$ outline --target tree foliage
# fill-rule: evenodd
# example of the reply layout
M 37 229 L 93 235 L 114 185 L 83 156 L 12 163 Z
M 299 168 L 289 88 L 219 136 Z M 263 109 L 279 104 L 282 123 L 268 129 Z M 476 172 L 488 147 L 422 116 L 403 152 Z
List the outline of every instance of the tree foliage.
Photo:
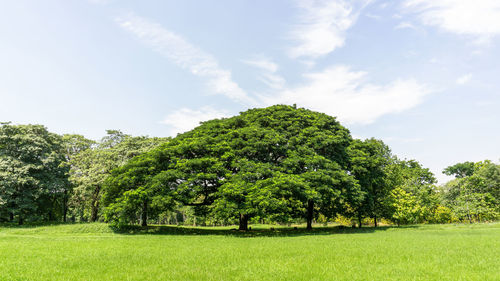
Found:
M 70 202 L 73 209 L 73 215 L 78 217 L 80 221 L 97 221 L 101 215 L 101 201 L 103 185 L 113 170 L 125 164 L 128 160 L 152 149 L 166 140 L 161 138 L 132 137 L 117 130 L 108 130 L 106 135 L 100 142 L 92 144 L 90 148 L 82 150 L 70 159 L 71 172 L 70 179 L 74 186 L 74 191 Z
M 381 141 L 372 138 L 364 141 L 358 140 L 354 140 L 349 149 L 351 168 L 352 173 L 359 183 L 363 192 L 364 199 L 354 206 L 354 212 L 358 219 L 359 226 L 361 227 L 363 217 L 371 217 L 376 227 L 378 218 L 384 217 L 384 200 L 389 194 L 391 187 L 388 183 L 387 172 L 388 167 L 393 161 L 393 157 L 388 146 Z
M 456 170 L 456 167 L 468 166 L 467 173 L 456 173 L 456 179 L 449 182 L 445 185 L 443 199 L 444 203 L 452 209 L 456 217 L 461 220 L 466 220 L 470 222 L 475 221 L 479 221 L 494 220 L 500 218 L 500 166 L 495 164 L 488 160 L 475 163 L 471 162 L 460 163 L 445 169 L 443 173 L 448 173 L 452 170 Z
M 303 109 L 286 106 L 274 106 L 262 109 L 252 109 L 232 118 L 208 121 L 193 130 L 178 136 L 170 142 L 147 156 L 153 160 L 145 161 L 141 158 L 133 160 L 114 175 L 109 187 L 110 209 L 123 200 L 123 195 L 113 196 L 111 190 L 119 190 L 126 191 L 153 188 L 159 185 L 178 201 L 186 205 L 195 207 L 198 213 L 208 213 L 223 220 L 240 219 L 240 228 L 245 229 L 249 218 L 256 217 L 265 217 L 280 221 L 287 221 L 293 218 L 305 218 L 309 226 L 315 216 L 320 213 L 332 217 L 360 200 L 361 194 L 354 177 L 347 173 L 348 159 L 347 148 L 351 141 L 349 131 L 338 123 L 333 117 Z M 126 175 L 133 170 L 141 171 L 143 182 L 127 183 Z M 160 169 L 144 169 L 151 165 Z
M 23 224 L 24 220 L 36 220 L 42 218 L 54 220 L 60 211 L 61 198 L 67 184 L 67 167 L 62 165 L 65 160 L 62 153 L 63 149 L 61 136 L 48 132 L 46 128 L 40 125 L 14 125 L 3 123 L 0 127 L 0 208 L 3 214 L 8 216 L 8 220 L 13 221 L 16 217 L 19 224 Z

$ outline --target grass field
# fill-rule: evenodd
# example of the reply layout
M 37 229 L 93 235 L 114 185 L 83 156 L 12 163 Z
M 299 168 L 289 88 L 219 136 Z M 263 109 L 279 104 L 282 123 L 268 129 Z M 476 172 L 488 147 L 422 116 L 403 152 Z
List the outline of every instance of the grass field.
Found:
M 131 228 L 123 233 L 115 232 L 105 224 L 84 224 L 29 227 L 0 227 L 0 280 L 500 280 L 500 223 L 466 225 L 428 225 L 400 228 L 366 228 L 361 230 L 345 229 L 337 227 L 319 228 L 312 232 L 282 228 L 272 230 L 256 227 L 249 233 L 242 233 L 228 229 L 216 228 L 151 227 L 147 229 Z

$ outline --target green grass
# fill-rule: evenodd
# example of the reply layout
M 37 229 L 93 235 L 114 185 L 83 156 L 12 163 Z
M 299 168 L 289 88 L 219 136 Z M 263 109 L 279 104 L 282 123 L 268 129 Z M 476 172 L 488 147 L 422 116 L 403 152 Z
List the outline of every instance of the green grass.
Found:
M 269 229 L 265 226 L 255 226 L 249 234 L 225 228 L 150 227 L 146 229 L 133 227 L 118 232 L 103 224 L 85 224 L 20 227 L 0 226 L 0 280 L 500 280 L 500 223 L 465 225 L 427 225 L 399 228 L 367 228 L 360 230 L 336 227 L 318 228 L 312 232 L 283 228 Z

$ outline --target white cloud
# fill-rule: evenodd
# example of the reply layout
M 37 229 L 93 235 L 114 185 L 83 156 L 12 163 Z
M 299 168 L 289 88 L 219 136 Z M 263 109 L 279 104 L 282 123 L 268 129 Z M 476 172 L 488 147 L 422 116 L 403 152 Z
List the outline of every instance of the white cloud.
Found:
M 500 1 L 496 0 L 478 0 L 474 1 L 468 0 L 406 0 L 403 4 L 404 10 L 411 13 L 416 13 L 418 18 L 424 25 L 435 26 L 445 31 L 457 34 L 473 36 L 477 39 L 476 43 L 483 43 L 488 42 L 491 37 L 500 35 Z
M 285 79 L 281 76 L 276 74 L 278 70 L 278 65 L 272 61 L 267 59 L 261 58 L 254 58 L 256 59 L 244 60 L 242 61 L 246 64 L 258 68 L 264 72 L 257 78 L 262 82 L 272 89 L 283 89 L 286 83 Z
M 261 58 L 254 58 L 256 59 L 243 60 L 241 61 L 248 65 L 256 67 L 266 71 L 274 73 L 275 72 L 278 70 L 278 65 L 272 61 L 267 59 Z
M 303 107 L 335 116 L 343 123 L 350 124 L 368 124 L 387 114 L 399 113 L 412 108 L 420 104 L 426 95 L 432 92 L 427 86 L 420 84 L 413 79 L 399 79 L 384 85 L 377 85 L 367 81 L 367 72 L 353 71 L 347 66 L 332 66 L 320 72 L 310 73 L 303 75 L 308 82 L 298 87 L 276 89 L 266 94 L 262 94 L 257 97 L 258 105 L 263 107 L 278 104 L 296 104 Z M 216 118 L 228 117 L 228 113 L 207 107 L 197 110 L 183 108 L 167 116 L 163 123 L 172 126 L 171 135 L 192 129 L 198 125 L 200 121 L 204 121 Z M 418 142 L 420 139 L 394 139 L 394 141 L 407 142 Z
M 414 107 L 422 102 L 425 95 L 431 92 L 429 88 L 412 79 L 399 79 L 385 85 L 378 85 L 367 82 L 367 73 L 351 71 L 347 66 L 333 66 L 320 72 L 305 74 L 308 83 L 301 86 L 281 91 L 274 95 L 262 95 L 261 99 L 266 106 L 280 103 L 297 105 L 338 117 L 340 121 L 350 124 L 355 123 L 367 124 L 373 122 L 381 116 L 392 113 L 398 113 Z
M 462 85 L 466 84 L 470 82 L 472 78 L 472 74 L 471 73 L 467 73 L 469 74 L 466 74 L 458 78 L 457 78 L 456 82 L 458 85 Z
M 408 22 L 402 22 L 398 24 L 395 28 L 396 29 L 413 29 L 415 30 L 416 28 L 412 23 Z
M 294 27 L 290 34 L 291 39 L 297 42 L 297 45 L 290 49 L 289 54 L 292 58 L 306 57 L 313 58 L 317 58 L 327 54 L 344 45 L 346 37 L 346 31 L 354 25 L 359 15 L 359 11 L 371 1 L 366 1 L 356 0 L 352 1 L 342 0 L 297 0 L 298 6 L 301 10 L 300 21 L 302 22 Z
M 179 109 L 168 115 L 162 123 L 171 126 L 170 135 L 173 136 L 188 131 L 198 126 L 201 122 L 219 118 L 227 117 L 230 115 L 226 112 L 217 110 L 211 107 L 206 106 L 198 110 L 194 110 L 187 108 L 183 108 Z
M 269 88 L 274 89 L 283 89 L 285 86 L 286 82 L 284 78 L 282 76 L 270 73 L 263 73 L 259 78 L 260 82 L 261 81 L 269 87 Z
M 188 70 L 193 74 L 207 79 L 210 86 L 213 92 L 224 95 L 232 100 L 240 102 L 246 105 L 251 105 L 255 102 L 241 89 L 237 83 L 232 80 L 231 72 L 220 67 L 217 61 L 213 56 L 194 46 L 175 33 L 166 29 L 160 25 L 143 18 L 132 15 L 124 18 L 115 19 L 122 28 L 135 35 L 140 41 L 149 46 L 162 55 L 181 67 Z

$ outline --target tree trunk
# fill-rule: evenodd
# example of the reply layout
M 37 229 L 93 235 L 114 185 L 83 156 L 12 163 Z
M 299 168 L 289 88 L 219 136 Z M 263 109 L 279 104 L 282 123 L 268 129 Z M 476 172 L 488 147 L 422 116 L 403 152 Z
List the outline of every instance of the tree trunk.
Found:
M 19 225 L 23 225 L 24 221 L 21 215 L 19 215 L 18 224 Z
M 67 190 L 64 191 L 63 204 L 63 222 L 66 222 L 67 220 L 67 209 L 68 211 L 67 203 L 68 201 Z
M 91 222 L 96 222 L 98 218 L 98 210 L 99 204 L 100 203 L 96 202 L 92 205 L 91 214 Z
M 377 217 L 375 214 L 373 218 L 374 222 L 374 227 L 377 227 Z
M 12 222 L 14 221 L 14 215 L 11 211 L 9 214 L 9 221 Z
M 249 216 L 246 214 L 240 214 L 239 221 L 239 230 L 242 230 L 247 231 L 248 229 L 248 222 Z
M 362 226 L 362 217 L 360 213 L 358 216 L 358 218 L 359 226 L 357 227 L 361 228 Z
M 147 201 L 144 201 L 143 206 L 142 214 L 141 219 L 141 223 L 142 223 L 141 225 L 145 227 L 146 225 L 147 227 L 147 210 L 148 206 L 147 205 Z
M 98 219 L 99 204 L 99 200 L 100 186 L 97 186 L 93 193 L 92 200 L 91 209 L 92 207 L 91 214 L 91 220 L 92 222 L 96 222 Z
M 314 201 L 312 200 L 308 200 L 307 213 L 307 218 L 306 216 L 307 224 L 307 230 L 311 230 L 312 228 L 312 224 L 314 212 Z

